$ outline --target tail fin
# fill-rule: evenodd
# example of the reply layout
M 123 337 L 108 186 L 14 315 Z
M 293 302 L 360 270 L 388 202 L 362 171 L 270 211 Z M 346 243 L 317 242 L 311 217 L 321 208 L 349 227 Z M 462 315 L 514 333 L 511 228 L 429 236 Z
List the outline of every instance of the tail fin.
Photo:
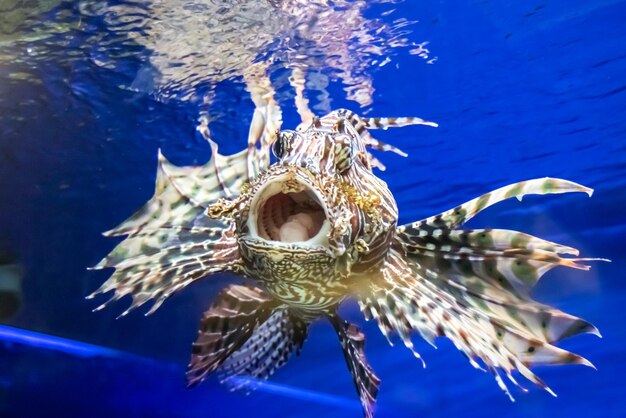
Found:
M 504 373 L 513 384 L 520 386 L 511 373 L 516 370 L 529 380 L 554 394 L 528 367 L 539 364 L 582 364 L 593 367 L 588 360 L 552 345 L 562 339 L 581 333 L 599 334 L 594 326 L 583 320 L 532 300 L 528 291 L 545 272 L 558 265 L 581 269 L 589 269 L 582 262 L 589 259 L 563 258 L 560 254 L 578 255 L 577 250 L 514 231 L 500 230 L 452 230 L 483 208 L 503 198 L 530 192 L 557 193 L 568 191 L 588 191 L 584 187 L 560 180 L 542 179 L 505 187 L 438 216 L 399 228 L 396 239 L 380 278 L 372 284 L 371 293 L 360 300 L 365 316 L 376 318 L 383 333 L 389 338 L 391 332 L 397 332 L 408 347 L 413 350 L 410 334 L 415 330 L 433 345 L 436 337 L 446 336 L 466 355 L 473 366 L 483 369 L 476 360 L 480 360 L 494 376 L 502 390 L 513 399 L 499 372 Z
M 341 344 L 348 368 L 352 375 L 364 412 L 365 418 L 372 418 L 377 395 L 380 383 L 380 379 L 375 374 L 367 361 L 364 350 L 365 336 L 356 325 L 341 320 L 336 316 L 332 316 L 330 319 L 338 335 Z
M 198 384 L 214 371 L 221 373 L 221 381 L 227 384 L 233 389 L 254 389 L 254 385 L 245 378 L 266 379 L 277 369 L 286 363 L 292 353 L 300 351 L 308 332 L 308 323 L 296 317 L 285 307 L 281 306 L 272 298 L 259 288 L 236 285 L 231 285 L 222 292 L 203 317 L 197 339 L 193 346 L 191 360 L 187 374 L 189 387 Z

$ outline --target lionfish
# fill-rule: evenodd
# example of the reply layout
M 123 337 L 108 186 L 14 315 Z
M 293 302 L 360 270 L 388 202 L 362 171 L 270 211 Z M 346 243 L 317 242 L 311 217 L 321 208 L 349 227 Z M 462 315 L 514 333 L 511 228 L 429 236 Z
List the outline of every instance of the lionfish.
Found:
M 554 395 L 529 367 L 542 364 L 581 364 L 594 367 L 588 360 L 553 345 L 562 339 L 581 333 L 600 334 L 591 323 L 533 300 L 528 292 L 543 274 L 557 265 L 588 270 L 581 262 L 591 259 L 561 257 L 579 255 L 577 250 L 520 232 L 501 229 L 460 229 L 464 223 L 486 208 L 507 198 L 536 194 L 584 192 L 591 196 L 593 190 L 569 181 L 551 178 L 529 180 L 502 187 L 437 215 L 398 227 L 398 207 L 387 185 L 372 172 L 375 167 L 384 168 L 369 149 L 405 153 L 372 137 L 369 130 L 418 124 L 437 126 L 420 118 L 364 118 L 344 109 L 302 123 L 296 130 L 279 131 L 271 138 L 261 135 L 250 141 L 247 149 L 230 156 L 221 155 L 211 140 L 212 158 L 203 166 L 175 167 L 159 152 L 155 194 L 141 209 L 105 236 L 127 235 L 95 268 L 116 268 L 111 277 L 90 297 L 114 290 L 110 302 L 131 294 L 133 302 L 123 315 L 151 300 L 155 301 L 148 313 L 154 312 L 168 297 L 206 275 L 228 272 L 250 280 L 247 284 L 231 284 L 222 290 L 202 317 L 187 373 L 188 385 L 196 385 L 214 371 L 221 372 L 223 382 L 230 382 L 234 388 L 250 387 L 249 382 L 267 378 L 303 347 L 311 322 L 320 318 L 328 319 L 335 329 L 366 417 L 372 417 L 380 381 L 366 360 L 364 349 L 365 336 L 357 325 L 342 320 L 336 310 L 346 298 L 355 297 L 367 319 L 374 318 L 387 339 L 396 334 L 419 359 L 410 336 L 416 332 L 432 345 L 437 337 L 448 337 L 476 369 L 488 370 L 505 393 L 513 400 L 503 377 L 525 391 L 515 379 L 514 371 Z M 270 166 L 270 148 L 277 161 Z

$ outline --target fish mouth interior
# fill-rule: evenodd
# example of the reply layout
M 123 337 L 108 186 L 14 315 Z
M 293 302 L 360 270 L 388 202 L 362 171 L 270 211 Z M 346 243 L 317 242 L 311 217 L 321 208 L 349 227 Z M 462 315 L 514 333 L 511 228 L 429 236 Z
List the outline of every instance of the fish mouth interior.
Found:
M 251 233 L 257 237 L 267 241 L 273 241 L 279 243 L 298 243 L 315 246 L 328 246 L 327 236 L 330 226 L 325 209 L 316 192 L 303 185 L 301 190 L 287 192 L 283 191 L 280 183 L 274 183 L 260 192 L 255 206 L 253 202 L 249 225 Z

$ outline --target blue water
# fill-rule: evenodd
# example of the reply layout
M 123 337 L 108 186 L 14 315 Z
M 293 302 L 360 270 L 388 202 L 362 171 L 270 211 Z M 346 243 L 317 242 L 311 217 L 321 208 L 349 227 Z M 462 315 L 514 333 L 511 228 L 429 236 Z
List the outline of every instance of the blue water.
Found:
M 116 321 L 127 300 L 94 314 L 95 303 L 83 298 L 99 286 L 109 273 L 86 271 L 113 247 L 114 241 L 99 235 L 127 217 L 152 195 L 158 148 L 176 164 L 204 163 L 210 156 L 209 146 L 196 131 L 199 115 L 211 116 L 211 133 L 226 153 L 242 149 L 253 109 L 241 75 L 202 79 L 191 86 L 161 83 L 149 61 L 150 47 L 131 38 L 119 43 L 104 5 L 115 6 L 124 2 L 57 2 L 57 6 L 30 10 L 31 18 L 0 34 L 0 241 L 24 267 L 22 308 L 0 332 L 0 416 L 133 417 L 360 417 L 360 407 L 334 331 L 326 322 L 314 325 L 301 355 L 288 363 L 267 384 L 249 396 L 229 392 L 212 379 L 193 390 L 184 390 L 184 369 L 201 314 L 228 277 L 211 277 L 180 292 L 149 318 L 138 312 Z M 493 189 L 520 180 L 549 176 L 569 179 L 596 189 L 591 200 L 582 194 L 525 198 L 523 202 L 506 201 L 482 213 L 469 225 L 520 230 L 579 248 L 583 256 L 611 258 L 612 263 L 594 263 L 591 272 L 555 270 L 546 275 L 535 291 L 535 298 L 595 323 L 604 338 L 584 334 L 561 345 L 588 358 L 599 370 L 570 366 L 537 369 L 539 374 L 558 395 L 557 399 L 534 387 L 511 403 L 489 375 L 474 370 L 449 342 L 441 339 L 438 351 L 414 338 L 428 368 L 424 369 L 404 347 L 389 347 L 375 325 L 362 320 L 355 304 L 348 301 L 341 313 L 362 325 L 368 337 L 366 353 L 382 382 L 376 417 L 521 417 L 626 416 L 626 327 L 623 322 L 626 217 L 626 2 L 567 0 L 540 2 L 457 1 L 409 2 L 374 4 L 362 13 L 378 25 L 398 26 L 398 19 L 415 22 L 403 27 L 405 44 L 385 52 L 383 57 L 369 57 L 363 71 L 375 87 L 370 105 L 347 99 L 344 82 L 332 71 L 308 65 L 328 80 L 328 87 L 313 86 L 308 94 L 314 111 L 346 107 L 363 114 L 386 116 L 415 115 L 440 123 L 440 128 L 410 127 L 380 133 L 378 137 L 409 152 L 409 158 L 377 154 L 389 169 L 380 175 L 395 194 L 403 223 L 433 215 Z M 284 67 L 272 72 L 283 111 L 283 127 L 294 128 L 298 121 Z M 410 54 L 412 47 L 428 40 L 428 57 Z M 11 21 L 20 9 L 8 2 L 1 15 Z M 26 339 L 18 337 L 20 328 L 41 333 Z M 213 91 L 210 107 L 198 98 Z M 291 47 L 277 44 L 273 51 Z M 379 66 L 386 55 L 392 61 Z

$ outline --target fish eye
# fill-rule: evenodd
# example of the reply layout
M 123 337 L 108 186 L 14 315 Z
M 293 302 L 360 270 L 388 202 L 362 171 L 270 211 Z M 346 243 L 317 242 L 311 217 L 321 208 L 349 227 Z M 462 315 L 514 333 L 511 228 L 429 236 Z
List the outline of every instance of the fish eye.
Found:
M 292 142 L 294 137 L 294 133 L 289 131 L 282 131 L 279 132 L 275 141 L 272 145 L 272 152 L 277 159 L 281 159 L 290 151 Z
M 354 152 L 352 142 L 348 136 L 344 135 L 340 135 L 335 139 L 334 144 L 334 149 L 335 167 L 338 173 L 342 173 L 351 167 L 354 160 Z

